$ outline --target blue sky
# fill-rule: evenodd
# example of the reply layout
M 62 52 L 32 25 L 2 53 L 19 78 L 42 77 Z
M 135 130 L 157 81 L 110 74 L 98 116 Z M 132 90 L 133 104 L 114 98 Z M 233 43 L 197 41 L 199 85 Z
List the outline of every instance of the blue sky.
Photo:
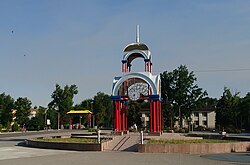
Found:
M 181 0 L 177 1 L 169 0 L 128 0 L 124 1 L 110 0 L 45 0 L 41 1 L 27 0 L 2 0 L 0 4 L 0 93 L 4 92 L 11 95 L 15 99 L 19 97 L 28 97 L 34 105 L 41 105 L 46 106 L 51 100 L 51 96 L 57 82 L 61 86 L 74 84 L 78 86 L 79 93 L 75 98 L 75 103 L 79 103 L 84 99 L 92 98 L 99 90 L 110 95 L 113 77 L 121 74 L 121 61 L 123 54 L 122 50 L 126 45 L 135 41 L 135 33 L 136 25 L 140 24 L 140 41 L 146 44 L 150 49 L 153 56 L 153 70 L 154 74 L 175 69 L 182 64 L 186 65 L 190 71 L 194 71 L 198 80 L 197 84 L 208 92 L 209 96 L 219 98 L 222 94 L 224 86 L 229 87 L 233 92 L 239 91 L 243 97 L 250 91 L 250 65 L 250 31 L 250 1 L 244 0 L 239 1 L 231 0 L 212 0 L 208 1 L 192 0 Z M 137 60 L 132 65 L 139 65 L 133 71 L 139 71 L 143 61 Z M 240 69 L 247 69 L 239 71 L 215 71 L 203 72 L 209 70 L 237 70 Z

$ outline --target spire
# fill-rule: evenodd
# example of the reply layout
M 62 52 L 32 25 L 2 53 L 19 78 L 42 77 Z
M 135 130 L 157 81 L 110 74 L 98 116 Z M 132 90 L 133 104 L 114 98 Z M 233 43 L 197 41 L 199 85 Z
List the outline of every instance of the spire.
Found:
M 140 38 L 139 34 L 140 36 L 139 32 L 140 28 L 139 30 L 139 25 L 137 25 L 136 34 L 136 43 L 139 43 L 140 41 L 140 40 L 139 36 Z

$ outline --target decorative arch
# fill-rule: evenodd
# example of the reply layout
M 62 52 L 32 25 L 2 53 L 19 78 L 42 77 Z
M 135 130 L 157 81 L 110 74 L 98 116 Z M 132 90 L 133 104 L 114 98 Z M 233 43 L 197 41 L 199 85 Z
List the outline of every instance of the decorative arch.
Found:
M 138 101 L 145 100 L 149 100 L 150 104 L 150 112 L 148 116 L 144 118 L 145 120 L 149 118 L 150 124 L 150 133 L 161 133 L 162 129 L 162 116 L 161 101 L 161 97 L 160 75 L 152 75 L 152 57 L 150 52 L 148 48 L 144 43 L 140 43 L 139 36 L 139 26 L 137 26 L 137 30 L 136 43 L 133 43 L 126 46 L 123 51 L 124 53 L 122 61 L 122 76 L 114 77 L 113 81 L 112 94 L 111 99 L 113 100 L 114 108 L 113 115 L 114 123 L 113 127 L 114 131 L 119 132 L 126 131 L 128 130 L 127 117 L 126 110 L 127 112 L 127 104 L 128 100 Z M 144 72 L 131 72 L 131 64 L 133 60 L 139 58 L 144 58 Z M 145 93 L 149 93 L 146 97 Z
M 157 88 L 156 84 L 147 76 L 145 74 L 139 73 L 127 73 L 127 74 L 117 81 L 113 88 L 112 96 L 113 94 L 113 96 L 117 96 L 118 94 L 119 89 L 123 82 L 124 82 L 129 79 L 134 78 L 142 79 L 143 80 L 151 87 L 152 91 L 152 95 L 157 95 L 159 94 Z
M 150 53 L 148 54 L 140 50 L 134 50 L 130 52 L 125 54 L 123 57 L 123 60 L 128 60 L 129 57 L 134 54 L 138 54 L 142 55 L 143 58 L 146 59 L 150 60 Z
M 122 65 L 122 72 L 130 72 L 132 64 L 131 66 L 131 64 L 133 60 L 139 58 L 143 58 L 144 60 L 144 64 L 145 66 L 144 71 L 146 72 L 150 72 L 151 74 L 152 70 L 152 65 L 151 58 L 151 54 L 149 50 L 144 50 L 146 51 L 137 49 L 136 50 L 132 50 L 128 52 L 123 56 Z

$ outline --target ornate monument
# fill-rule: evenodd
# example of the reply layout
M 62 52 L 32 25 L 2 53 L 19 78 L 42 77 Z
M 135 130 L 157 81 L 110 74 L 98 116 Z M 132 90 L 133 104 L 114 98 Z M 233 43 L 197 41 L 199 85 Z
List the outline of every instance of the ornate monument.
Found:
M 112 95 L 111 99 L 113 100 L 114 106 L 114 130 L 118 132 L 126 131 L 128 130 L 127 121 L 127 117 L 126 113 L 128 100 L 138 101 L 141 100 L 148 100 L 150 103 L 150 118 L 149 116 L 150 124 L 150 132 L 154 133 L 155 132 L 161 132 L 162 128 L 162 120 L 161 97 L 161 88 L 160 75 L 152 75 L 152 57 L 151 53 L 146 45 L 140 42 L 139 33 L 139 26 L 137 26 L 136 43 L 132 43 L 126 46 L 123 51 L 124 53 L 122 61 L 122 75 L 120 76 L 114 77 L 113 82 Z M 132 62 L 138 58 L 144 58 L 144 71 L 140 72 L 131 72 Z

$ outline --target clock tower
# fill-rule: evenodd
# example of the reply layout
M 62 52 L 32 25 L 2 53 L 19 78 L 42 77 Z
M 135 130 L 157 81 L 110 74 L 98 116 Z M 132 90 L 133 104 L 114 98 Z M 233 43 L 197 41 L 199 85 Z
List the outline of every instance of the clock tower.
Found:
M 162 131 L 162 120 L 161 97 L 161 88 L 160 75 L 152 75 L 152 56 L 150 51 L 148 47 L 144 44 L 140 42 L 139 33 L 139 26 L 137 26 L 136 41 L 135 43 L 128 44 L 123 51 L 124 53 L 122 61 L 122 75 L 114 77 L 113 81 L 112 94 L 111 98 L 114 103 L 114 131 L 120 132 L 128 130 L 127 121 L 127 117 L 126 113 L 128 100 L 138 101 L 143 100 L 148 100 L 150 103 L 150 115 L 149 119 L 150 123 L 150 132 L 154 133 Z M 142 68 L 142 72 L 132 72 L 132 62 L 138 58 L 142 58 L 144 61 L 144 68 Z

